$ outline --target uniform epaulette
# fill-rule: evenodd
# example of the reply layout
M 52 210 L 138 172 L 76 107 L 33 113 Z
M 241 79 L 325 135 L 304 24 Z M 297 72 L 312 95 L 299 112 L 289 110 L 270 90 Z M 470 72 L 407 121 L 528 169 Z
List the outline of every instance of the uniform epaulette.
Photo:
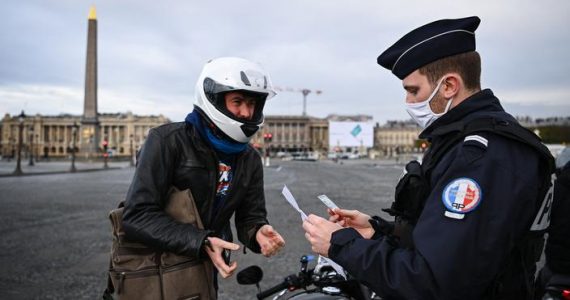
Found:
M 464 145 L 484 146 L 486 148 L 488 145 L 488 140 L 484 137 L 481 135 L 469 135 L 464 138 Z

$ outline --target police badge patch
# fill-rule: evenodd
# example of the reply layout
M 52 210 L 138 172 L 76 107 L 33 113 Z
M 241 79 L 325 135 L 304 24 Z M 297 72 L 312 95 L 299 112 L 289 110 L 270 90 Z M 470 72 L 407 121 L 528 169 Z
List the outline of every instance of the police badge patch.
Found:
M 481 201 L 482 196 L 482 192 L 477 182 L 469 178 L 458 178 L 449 183 L 445 188 L 443 192 L 442 199 L 443 203 L 447 209 L 444 215 L 451 218 L 460 219 L 464 218 L 465 214 L 475 209 Z

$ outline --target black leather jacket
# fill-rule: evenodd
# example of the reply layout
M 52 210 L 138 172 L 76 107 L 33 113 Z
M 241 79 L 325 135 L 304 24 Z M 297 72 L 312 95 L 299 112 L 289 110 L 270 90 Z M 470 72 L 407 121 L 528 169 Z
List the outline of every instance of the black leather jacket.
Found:
M 223 236 L 228 240 L 232 240 L 229 221 L 234 212 L 238 238 L 242 243 L 253 251 L 259 254 L 260 248 L 254 236 L 261 225 L 267 224 L 263 183 L 263 169 L 259 153 L 249 146 L 237 156 L 233 177 L 225 204 L 220 210 L 217 216 L 212 216 L 212 207 L 214 202 L 218 177 L 218 160 L 214 151 L 201 137 L 194 127 L 184 122 L 163 125 L 150 130 L 146 141 L 139 155 L 135 174 L 126 198 L 123 219 L 123 225 L 127 239 L 138 241 L 154 248 L 179 254 L 197 257 L 202 255 L 201 247 L 206 236 Z M 180 190 L 190 188 L 205 228 L 201 230 L 192 225 L 179 223 L 164 212 L 169 190 L 173 185 Z

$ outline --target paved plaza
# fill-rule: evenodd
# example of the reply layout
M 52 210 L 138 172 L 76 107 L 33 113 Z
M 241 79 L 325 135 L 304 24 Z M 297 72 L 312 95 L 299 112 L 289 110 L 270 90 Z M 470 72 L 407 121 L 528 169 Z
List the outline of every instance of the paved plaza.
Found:
M 125 196 L 134 171 L 126 162 L 110 163 L 111 169 L 94 172 L 60 173 L 45 175 L 0 177 L 0 235 L 0 299 L 98 299 L 105 288 L 111 238 L 108 214 Z M 373 214 L 390 204 L 393 198 L 394 187 L 404 165 L 389 161 L 376 161 L 354 160 L 336 164 L 330 161 L 310 162 L 284 161 L 274 161 L 272 166 L 265 168 L 265 184 L 269 220 L 284 237 L 287 243 L 286 248 L 276 256 L 268 259 L 251 253 L 234 252 L 233 259 L 237 261 L 240 270 L 252 264 L 261 265 L 265 274 L 261 286 L 267 288 L 281 281 L 287 275 L 298 272 L 300 255 L 312 253 L 303 235 L 299 214 L 291 208 L 281 195 L 281 188 L 286 184 L 305 212 L 326 215 L 325 207 L 315 196 L 325 193 L 341 207 L 358 209 Z M 234 276 L 220 281 L 220 299 L 253 299 L 256 290 L 253 286 L 238 286 Z M 69 162 L 41 162 L 32 168 L 23 163 L 24 172 L 64 172 L 70 167 Z M 15 162 L 1 161 L 0 174 L 9 174 L 15 166 Z M 102 169 L 102 163 L 78 163 L 79 170 Z
M 71 162 L 66 160 L 40 161 L 34 162 L 33 166 L 29 166 L 29 161 L 26 159 L 21 161 L 21 169 L 23 173 L 23 176 L 40 175 L 50 174 L 65 173 L 69 172 L 71 168 Z M 75 164 L 75 168 L 77 172 L 88 172 L 105 170 L 103 161 L 77 161 Z M 9 160 L 0 160 L 0 177 L 13 176 L 16 169 L 17 163 L 15 159 Z M 107 164 L 107 168 L 115 169 L 118 168 L 125 168 L 129 167 L 129 161 L 109 161 Z

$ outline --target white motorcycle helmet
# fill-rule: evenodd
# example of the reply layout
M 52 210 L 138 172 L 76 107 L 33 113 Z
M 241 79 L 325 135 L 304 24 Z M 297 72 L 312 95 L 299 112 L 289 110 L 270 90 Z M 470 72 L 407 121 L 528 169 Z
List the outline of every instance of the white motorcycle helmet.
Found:
M 257 64 L 242 58 L 232 57 L 223 57 L 211 60 L 205 65 L 197 81 L 195 93 L 195 108 L 222 132 L 234 141 L 242 143 L 248 143 L 256 132 L 260 129 L 264 122 L 263 108 L 266 100 L 276 95 L 268 74 Z M 253 116 L 250 120 L 239 119 L 226 109 L 224 94 L 231 91 L 240 91 L 257 98 Z

